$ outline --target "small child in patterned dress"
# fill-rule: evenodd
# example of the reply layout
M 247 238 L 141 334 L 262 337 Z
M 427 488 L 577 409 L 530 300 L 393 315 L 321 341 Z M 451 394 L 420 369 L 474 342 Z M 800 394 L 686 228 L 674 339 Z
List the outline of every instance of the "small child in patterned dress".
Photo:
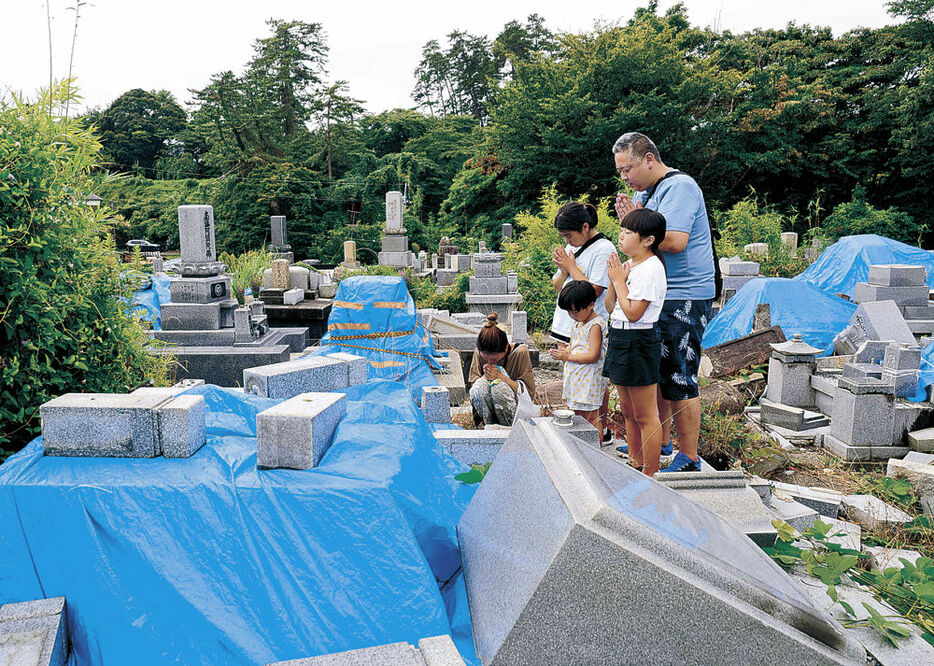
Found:
M 552 357 L 564 362 L 563 397 L 568 407 L 594 425 L 598 432 L 604 432 L 600 416 L 600 409 L 607 386 L 607 379 L 601 375 L 607 348 L 607 321 L 594 311 L 597 295 L 593 285 L 587 281 L 571 281 L 561 291 L 558 298 L 558 304 L 576 323 L 571 335 L 570 343 L 550 352 Z

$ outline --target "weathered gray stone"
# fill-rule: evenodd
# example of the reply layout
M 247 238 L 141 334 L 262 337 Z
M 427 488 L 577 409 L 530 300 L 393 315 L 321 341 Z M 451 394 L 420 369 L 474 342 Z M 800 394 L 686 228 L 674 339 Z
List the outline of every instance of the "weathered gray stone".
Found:
M 309 276 L 311 272 L 308 268 L 302 266 L 290 265 L 289 268 L 289 289 L 299 289 L 303 291 L 309 289 Z
M 0 663 L 10 666 L 65 666 L 69 653 L 69 647 L 65 596 L 39 600 L 7 604 L 0 607 Z
M 279 468 L 306 469 L 316 467 L 332 442 L 335 430 L 346 412 L 346 396 L 342 393 L 320 393 L 311 392 L 300 394 L 259 413 L 257 417 L 257 467 L 261 469 Z
M 773 353 L 769 363 L 766 397 L 770 402 L 782 404 L 791 407 L 806 408 L 814 406 L 814 394 L 811 382 L 811 375 L 815 367 L 809 363 L 787 363 Z
M 788 524 L 799 532 L 804 532 L 812 526 L 819 516 L 818 512 L 812 508 L 798 502 L 790 496 L 779 491 L 775 493 L 769 498 L 767 505 L 775 518 Z
M 213 207 L 205 205 L 187 205 L 178 207 L 178 215 L 181 264 L 212 264 L 216 262 L 216 256 Z
M 527 319 L 527 312 L 520 310 L 512 310 L 509 315 L 509 321 L 512 339 L 513 344 L 523 344 L 528 340 Z
M 864 551 L 871 556 L 871 560 L 872 568 L 881 571 L 893 567 L 900 569 L 905 565 L 900 560 L 906 560 L 913 566 L 922 555 L 919 552 L 911 550 L 890 548 L 883 546 L 867 546 Z
M 502 237 L 511 240 L 513 237 L 513 225 L 510 223 L 503 223 L 501 226 L 501 233 Z
M 196 303 L 166 303 L 161 306 L 161 324 L 163 329 L 168 331 L 179 330 L 196 330 L 203 331 L 221 329 L 221 302 L 200 304 Z
M 475 277 L 482 278 L 493 278 L 502 276 L 502 270 L 501 266 L 502 260 L 502 255 L 490 253 L 478 254 L 473 255 Z
M 457 272 L 451 269 L 438 269 L 435 274 L 437 285 L 442 287 L 449 286 L 453 284 L 457 274 Z
M 892 264 L 888 265 L 873 265 L 869 266 L 868 284 L 891 287 L 914 286 L 926 286 L 927 272 L 924 266 L 912 265 Z
M 809 487 L 772 481 L 771 484 L 773 488 L 788 495 L 798 502 L 816 511 L 823 517 L 837 519 L 843 500 L 843 494 L 832 490 L 813 488 Z
M 870 377 L 845 377 L 841 376 L 837 383 L 837 388 L 848 391 L 856 395 L 875 394 L 881 394 L 892 395 L 891 387 L 881 380 Z
M 286 216 L 270 216 L 271 236 L 271 244 L 281 251 L 289 247 L 287 236 Z
M 152 270 L 154 275 L 156 275 L 164 272 L 164 259 L 160 257 L 156 257 L 152 259 Z
M 443 386 L 423 386 L 421 394 L 421 402 L 420 406 L 425 420 L 429 423 L 451 423 L 451 403 L 449 390 Z
M 848 390 L 844 390 L 842 385 L 845 380 L 841 380 L 831 416 L 831 435 L 848 444 L 855 446 L 891 446 L 893 437 L 891 412 L 892 406 L 891 398 L 883 394 L 873 393 L 855 394 Z
M 319 297 L 328 299 L 333 298 L 336 294 L 338 288 L 338 284 L 334 282 L 323 282 L 319 284 L 318 291 Z
M 243 386 L 248 393 L 276 399 L 291 398 L 300 394 L 311 392 L 329 392 L 347 388 L 348 369 L 342 360 L 327 357 L 317 356 L 301 358 L 280 363 L 245 369 L 243 373 Z
M 378 252 L 378 264 L 386 266 L 406 267 L 411 266 L 414 255 L 410 252 L 407 251 L 403 252 Z
M 326 358 L 337 360 L 343 363 L 346 367 L 347 376 L 345 386 L 353 386 L 366 383 L 368 374 L 369 362 L 366 357 L 343 352 L 326 354 Z
M 934 428 L 927 428 L 908 433 L 908 438 L 909 446 L 916 451 L 925 452 L 934 452 Z
M 507 293 L 518 293 L 518 275 L 513 271 L 509 271 L 506 276 L 507 280 Z
M 403 227 L 403 196 L 401 192 L 397 191 L 388 191 L 385 196 L 386 230 L 401 230 Z
M 872 495 L 846 495 L 843 500 L 843 509 L 850 520 L 855 520 L 865 527 L 875 529 L 888 523 L 901 524 L 908 522 L 912 519 L 910 515 Z
M 903 459 L 904 461 L 926 465 L 934 465 L 934 454 L 920 452 L 916 450 L 912 450 Z
M 919 495 L 934 495 L 934 465 L 900 459 L 902 460 L 892 458 L 888 461 L 886 474 L 890 477 L 906 479 L 912 483 Z
M 237 308 L 234 312 L 234 321 L 235 343 L 248 343 L 255 339 L 257 335 L 252 322 L 252 308 L 249 306 L 244 306 Z
M 730 290 L 734 292 L 739 290 L 748 282 L 756 278 L 754 275 L 747 275 L 745 276 L 723 276 L 722 279 L 723 287 L 724 291 Z
M 448 388 L 450 397 L 450 401 L 452 405 L 461 405 L 467 401 L 467 393 L 464 375 L 461 369 L 461 365 L 460 356 L 457 350 L 447 350 L 447 358 L 442 358 L 442 370 L 435 372 L 435 377 L 441 386 Z
M 842 441 L 828 433 L 822 436 L 819 445 L 845 461 L 858 461 L 887 460 L 893 457 L 903 457 L 909 449 L 903 446 L 868 446 L 864 445 L 856 446 Z
M 919 371 L 904 371 L 896 372 L 883 368 L 881 381 L 890 387 L 892 394 L 900 398 L 911 398 L 917 393 L 919 384 Z
M 102 394 L 90 394 L 68 393 L 51 400 L 40 406 L 44 454 L 52 456 L 84 456 L 150 458 L 159 455 L 160 449 L 156 408 L 167 399 L 164 395 Z
M 862 363 L 881 364 L 885 356 L 885 351 L 890 343 L 886 341 L 866 340 L 860 344 L 853 357 L 853 363 Z
M 511 429 L 497 429 L 495 430 L 438 430 L 433 433 L 436 440 L 448 453 L 460 462 L 466 464 L 484 464 L 492 462 L 500 450 L 504 442 L 510 433 Z
M 457 273 L 465 272 L 471 269 L 472 255 L 455 253 L 453 254 L 446 255 L 446 267 Z M 496 275 L 491 275 L 487 277 L 496 277 Z M 479 277 L 484 277 L 481 275 L 476 275 Z
M 782 243 L 791 254 L 795 254 L 798 246 L 798 234 L 794 232 L 782 232 L 780 238 Z
M 410 251 L 408 237 L 404 235 L 393 234 L 383 236 L 381 240 L 381 248 L 382 252 L 387 252 L 404 253 Z
M 883 368 L 895 371 L 918 370 L 921 362 L 921 349 L 915 345 L 906 345 L 891 343 L 885 349 L 883 364 Z
M 924 306 L 906 306 L 902 308 L 903 313 L 906 320 L 930 320 L 934 319 L 934 306 L 928 305 Z
M 759 402 L 761 409 L 761 420 L 766 423 L 797 431 L 804 429 L 804 421 L 805 409 L 794 407 L 773 402 L 763 397 Z
M 205 426 L 205 406 L 204 397 L 200 395 L 178 395 L 159 408 L 158 416 L 160 447 L 162 455 L 167 458 L 187 458 L 193 455 L 204 445 L 206 439 Z
M 534 428 L 525 423 L 516 426 L 457 525 L 477 653 L 483 664 L 592 663 L 849 663 L 863 660 L 862 650 L 846 638 L 843 628 L 817 608 L 756 545 L 724 520 L 602 452 L 544 422 Z M 647 617 L 676 619 L 687 641 L 665 640 L 670 632 L 662 623 L 645 622 Z M 742 654 L 722 649 L 742 626 Z M 652 581 L 647 585 L 612 585 L 613 580 Z
M 552 422 L 556 427 L 599 449 L 602 445 L 602 433 L 599 433 L 594 426 L 581 416 L 575 414 L 571 417 L 570 424 L 564 425 L 550 417 L 535 419 L 536 424 L 547 421 Z
M 491 294 L 507 294 L 507 276 L 498 277 L 484 278 L 471 276 L 469 279 L 469 293 L 490 295 Z
M 861 303 L 851 318 L 848 327 L 834 339 L 834 347 L 838 354 L 854 354 L 864 340 L 880 340 L 915 345 L 915 339 L 895 301 L 886 301 Z
M 744 252 L 753 254 L 758 255 L 767 256 L 769 253 L 769 247 L 767 243 L 752 243 L 744 246 Z
M 729 262 L 725 264 L 721 264 L 721 269 L 723 276 L 759 276 L 760 266 L 759 262 L 751 261 L 736 261 L 734 262 Z
M 859 379 L 868 378 L 876 379 L 881 381 L 882 377 L 882 367 L 880 364 L 868 363 L 846 363 L 843 367 L 842 378 L 855 378 Z
M 523 301 L 522 294 L 517 294 L 478 295 L 468 293 L 465 298 L 468 308 L 472 312 L 477 312 L 489 314 L 495 311 L 502 318 L 507 318 L 512 311 L 517 310 Z
M 929 299 L 929 290 L 926 285 L 914 286 L 893 287 L 864 283 L 857 283 L 854 288 L 854 302 L 862 304 L 863 303 L 885 301 L 894 301 L 898 307 L 911 306 L 921 306 L 926 305 Z
M 465 665 L 449 635 L 420 639 L 417 650 L 412 644 L 402 642 L 347 651 L 343 652 L 267 664 L 267 666 L 461 666 Z

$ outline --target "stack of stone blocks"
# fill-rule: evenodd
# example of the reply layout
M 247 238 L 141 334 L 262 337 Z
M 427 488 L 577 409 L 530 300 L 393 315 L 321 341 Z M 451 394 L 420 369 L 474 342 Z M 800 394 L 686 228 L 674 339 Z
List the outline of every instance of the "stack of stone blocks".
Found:
M 381 250 L 378 254 L 378 264 L 383 266 L 410 267 L 414 265 L 415 257 L 414 253 L 410 251 L 408 238 L 406 234 L 406 230 L 403 226 L 403 196 L 401 192 L 391 191 L 385 195 L 386 221 L 381 246 Z
M 443 259 L 443 266 L 439 267 L 435 274 L 436 282 L 439 287 L 447 287 L 454 283 L 457 275 L 471 269 L 471 255 L 456 253 L 449 253 L 439 257 L 439 261 Z
M 205 444 L 205 405 L 203 396 L 183 393 L 193 383 L 187 382 L 170 388 L 143 387 L 129 394 L 111 394 L 71 393 L 62 395 L 43 404 L 40 409 L 44 454 L 50 456 L 75 456 L 152 458 L 160 455 L 169 458 L 188 458 Z
M 545 422 L 536 425 L 520 424 L 513 429 L 457 526 L 477 655 L 483 664 L 548 663 L 862 663 L 866 654 L 824 610 L 812 602 L 765 553 L 729 522 L 592 446 Z M 647 617 L 676 618 L 681 632 L 692 637 L 689 641 L 670 641 L 665 623 L 645 623 Z M 724 638 L 742 627 L 742 651 L 732 656 L 724 652 Z M 606 585 L 609 580 L 652 581 L 645 585 Z
M 743 261 L 736 257 L 722 258 L 719 261 L 723 284 L 722 295 L 719 303 L 720 307 L 726 304 L 739 289 L 750 280 L 760 277 L 760 263 L 753 261 Z
M 293 265 L 286 259 L 275 259 L 271 268 L 264 271 L 263 284 L 259 296 L 260 300 L 271 305 L 293 305 L 307 300 L 312 301 L 317 299 L 323 287 L 323 282 L 321 274 L 303 266 Z
M 854 301 L 858 304 L 883 301 L 893 301 L 899 310 L 910 332 L 916 336 L 934 334 L 934 308 L 929 301 L 930 290 L 926 283 L 927 271 L 923 266 L 895 264 L 891 265 L 870 265 L 867 282 L 857 283 L 854 290 Z
M 497 312 L 501 320 L 506 321 L 514 310 L 518 310 L 524 298 L 518 292 L 518 279 L 502 273 L 502 255 L 498 253 L 480 252 L 473 255 L 474 276 L 469 278 L 469 288 L 466 300 L 469 312 L 485 314 Z
M 70 649 L 69 645 L 65 596 L 45 599 L 0 605 L 0 663 L 10 666 L 64 666 L 68 661 Z

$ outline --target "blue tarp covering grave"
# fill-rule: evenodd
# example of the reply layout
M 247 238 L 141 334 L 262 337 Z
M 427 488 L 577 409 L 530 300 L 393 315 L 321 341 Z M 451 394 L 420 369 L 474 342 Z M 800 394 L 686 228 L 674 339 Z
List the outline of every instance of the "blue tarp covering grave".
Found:
M 934 253 L 881 236 L 868 234 L 844 237 L 828 247 L 812 265 L 792 279 L 810 284 L 832 295 L 842 292 L 853 297 L 855 284 L 867 280 L 870 266 L 882 264 L 903 264 L 924 266 L 927 270 L 928 285 L 934 288 Z
M 259 664 L 450 633 L 468 663 L 476 663 L 454 527 L 474 491 L 453 478 L 467 469 L 441 451 L 404 384 L 376 379 L 348 390 L 348 411 L 318 469 L 256 471 L 255 414 L 277 402 L 213 386 L 194 387 L 206 399 L 208 444 L 189 459 L 44 458 L 39 438 L 0 467 L 0 604 L 62 595 L 66 596 L 74 664 Z
M 707 348 L 747 335 L 751 332 L 756 305 L 769 302 L 772 325 L 780 325 L 787 338 L 799 332 L 805 341 L 831 354 L 833 337 L 846 327 L 857 305 L 829 294 L 808 283 L 784 278 L 756 278 L 743 285 L 709 324 L 705 332 L 702 347 Z
M 161 330 L 161 304 L 172 302 L 169 287 L 169 276 L 161 274 L 152 276 L 150 284 L 145 288 L 134 292 L 131 307 L 132 311 L 139 315 L 142 319 L 152 322 L 152 330 Z
M 369 361 L 368 376 L 399 381 L 409 387 L 416 399 L 420 399 L 421 387 L 439 384 L 430 370 L 440 366 L 431 336 L 426 328 L 420 324 L 413 301 L 402 278 L 395 276 L 357 276 L 342 280 L 338 286 L 328 323 L 328 329 L 321 341 L 321 346 L 309 354 L 316 355 L 344 352 L 366 357 Z

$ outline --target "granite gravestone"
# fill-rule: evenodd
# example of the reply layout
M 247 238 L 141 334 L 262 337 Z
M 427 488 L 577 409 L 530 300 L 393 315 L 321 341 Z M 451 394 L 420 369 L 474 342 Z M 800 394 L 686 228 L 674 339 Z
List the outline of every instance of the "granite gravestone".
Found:
M 477 655 L 484 665 L 553 663 L 572 664 L 668 663 L 745 664 L 755 663 L 862 664 L 866 653 L 761 550 L 729 523 L 612 457 L 545 422 L 535 426 L 523 423 L 514 427 L 457 526 Z M 672 641 L 672 625 L 684 639 Z

